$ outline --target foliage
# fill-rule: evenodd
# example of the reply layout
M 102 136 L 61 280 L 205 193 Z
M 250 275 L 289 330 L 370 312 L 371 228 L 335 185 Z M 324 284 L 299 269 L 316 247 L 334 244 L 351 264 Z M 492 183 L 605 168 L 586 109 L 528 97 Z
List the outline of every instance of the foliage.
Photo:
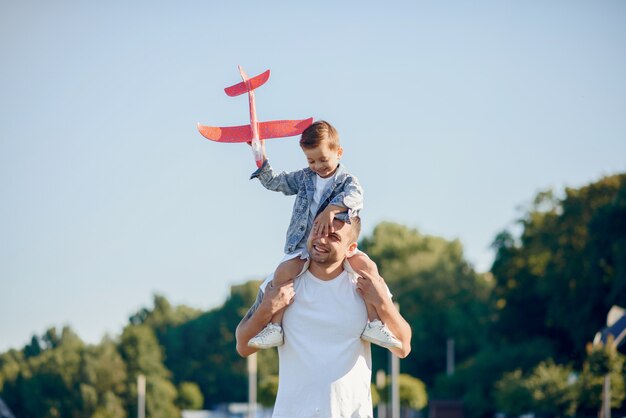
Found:
M 403 404 L 418 408 L 427 403 L 426 384 L 429 398 L 462 399 L 468 418 L 489 416 L 499 410 L 515 416 L 529 411 L 542 416 L 596 415 L 605 374 L 610 377 L 613 407 L 625 405 L 624 358 L 613 346 L 584 345 L 604 325 L 606 313 L 612 305 L 626 306 L 626 174 L 606 177 L 579 189 L 567 189 L 561 198 L 550 192 L 539 193 L 520 221 L 520 234 L 504 231 L 493 240 L 496 257 L 490 273 L 478 274 L 465 259 L 461 243 L 431 236 L 399 224 L 382 222 L 359 245 L 376 263 L 413 331 L 412 353 L 402 361 L 401 393 Z M 118 338 L 105 338 L 98 345 L 86 345 L 68 328 L 50 328 L 20 349 L 0 353 L 0 395 L 18 417 L 45 417 L 132 418 L 137 408 L 137 375 L 147 376 L 147 413 L 153 417 L 178 416 L 180 408 L 212 407 L 221 402 L 241 402 L 247 399 L 246 361 L 236 354 L 234 329 L 256 297 L 259 280 L 231 287 L 231 294 L 221 307 L 204 312 L 184 306 L 172 306 L 164 296 L 154 295 L 153 305 L 134 313 Z M 263 350 L 258 353 L 259 401 L 271 406 L 277 393 L 277 350 Z M 445 375 L 447 339 L 455 341 L 456 372 L 450 376 Z M 388 364 L 388 351 L 372 347 L 374 370 Z M 373 399 L 387 396 L 387 390 L 372 393 Z
M 577 406 L 578 392 L 577 387 L 570 378 L 572 374 L 572 367 L 556 365 L 553 361 L 549 360 L 537 365 L 528 376 L 523 376 L 520 369 L 505 374 L 495 385 L 494 399 L 499 410 L 509 415 L 519 415 L 523 413 L 534 412 L 542 416 L 552 416 L 556 417 L 573 416 Z
M 382 402 L 382 398 L 376 386 L 373 383 L 369 385 L 371 390 L 372 404 L 375 406 Z
M 188 381 L 197 383 L 204 396 L 204 406 L 209 408 L 227 400 L 234 402 L 244 402 L 247 398 L 247 381 L 246 360 L 240 357 L 235 350 L 235 330 L 240 320 L 255 300 L 260 281 L 251 281 L 242 285 L 232 287 L 230 296 L 221 307 L 201 314 L 181 323 L 167 320 L 167 315 L 161 316 L 168 325 L 159 327 L 159 341 L 166 355 L 165 364 L 173 374 L 173 381 L 177 383 Z M 258 374 L 260 379 L 272 374 L 277 374 L 277 359 L 276 350 L 262 350 L 258 355 Z
M 261 379 L 258 386 L 258 400 L 262 405 L 266 407 L 270 407 L 274 405 L 277 394 L 278 388 L 278 375 L 268 375 Z
M 474 356 L 459 365 L 455 373 L 451 376 L 440 374 L 436 380 L 431 397 L 454 399 L 462 399 L 470 416 L 485 416 L 494 414 L 492 397 L 493 385 L 501 377 L 504 372 L 520 368 L 524 370 L 528 370 L 551 354 L 552 350 L 549 340 L 534 339 L 529 341 L 513 345 L 488 343 Z
M 611 405 L 614 409 L 620 407 L 626 397 L 626 372 L 625 368 L 626 362 L 626 357 L 618 352 L 611 340 L 605 345 L 600 343 L 596 344 L 587 344 L 586 348 L 587 356 L 577 382 L 579 394 L 579 411 L 585 415 L 591 415 L 601 407 L 602 392 L 605 376 L 609 375 L 611 390 Z
M 24 347 L 21 353 L 13 350 L 0 356 L 0 369 L 2 373 L 2 396 L 16 416 L 25 417 L 77 417 L 88 416 L 100 404 L 94 394 L 94 390 L 87 381 L 81 385 L 81 380 L 90 366 L 96 369 L 92 352 L 87 350 L 84 344 L 69 327 L 64 327 L 59 335 L 56 329 L 48 329 L 42 337 L 35 336 L 31 339 L 31 343 Z
M 513 371 L 505 373 L 500 380 L 496 382 L 493 399 L 498 410 L 510 416 L 519 416 L 528 413 L 533 410 L 533 403 L 531 393 L 523 379 L 523 374 L 521 369 L 517 369 Z
M 493 300 L 497 315 L 493 330 L 493 336 L 513 344 L 540 336 L 554 341 L 556 359 L 581 365 L 585 355 L 584 351 L 585 343 L 605 324 L 605 316 L 611 305 L 626 305 L 626 174 L 607 177 L 579 189 L 566 189 L 564 198 L 559 200 L 550 192 L 540 193 L 524 218 L 520 222 L 523 230 L 518 240 L 505 232 L 496 239 L 494 246 L 497 252 L 492 271 L 495 278 Z
M 430 385 L 438 373 L 445 369 L 445 348 L 448 338 L 454 338 L 457 358 L 462 362 L 477 352 L 486 337 L 486 327 L 489 316 L 488 299 L 491 285 L 485 276 L 477 274 L 464 259 L 462 245 L 457 241 L 447 241 L 441 238 L 421 234 L 416 230 L 397 224 L 383 222 L 374 229 L 372 236 L 363 239 L 360 246 L 377 264 L 404 316 L 411 326 L 413 334 L 412 346 L 417 348 L 403 362 L 403 370 L 410 375 L 418 376 Z M 375 364 L 386 364 L 387 350 L 373 349 Z
M 181 410 L 193 410 L 202 409 L 204 402 L 204 397 L 197 384 L 190 382 L 182 382 L 178 388 L 178 396 L 176 404 Z
M 426 390 L 426 386 L 423 381 L 407 374 L 399 374 L 398 379 L 400 404 L 416 410 L 420 410 L 426 406 L 428 402 L 428 396 Z M 381 401 L 388 403 L 390 402 L 391 378 L 389 375 L 386 382 L 386 387 L 380 392 L 377 393 Z M 379 402 L 373 403 L 374 405 Z
M 126 385 L 127 386 L 125 402 L 128 410 L 137 411 L 137 379 L 139 375 L 144 375 L 146 379 L 146 414 L 153 417 L 162 417 L 175 416 L 179 413 L 175 405 L 176 395 L 176 389 L 169 379 L 171 375 L 163 363 L 163 355 L 162 350 L 152 329 L 146 325 L 134 325 L 130 324 L 124 329 L 119 346 L 119 350 L 126 364 L 128 373 Z
M 423 381 L 407 374 L 399 374 L 399 396 L 401 405 L 404 405 L 416 410 L 424 409 L 428 402 L 428 396 L 426 391 L 426 387 Z

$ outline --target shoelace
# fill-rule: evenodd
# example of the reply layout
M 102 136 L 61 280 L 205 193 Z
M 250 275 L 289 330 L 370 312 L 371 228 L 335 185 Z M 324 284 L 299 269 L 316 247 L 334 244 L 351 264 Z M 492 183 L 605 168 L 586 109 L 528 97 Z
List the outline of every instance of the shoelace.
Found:
M 395 336 L 392 335 L 390 330 L 385 326 L 381 329 L 381 331 L 384 335 L 385 333 L 385 336 L 395 340 L 396 339 Z
M 267 327 L 265 328 L 264 328 L 258 336 L 259 338 L 263 338 L 265 337 L 273 331 L 273 328 Z

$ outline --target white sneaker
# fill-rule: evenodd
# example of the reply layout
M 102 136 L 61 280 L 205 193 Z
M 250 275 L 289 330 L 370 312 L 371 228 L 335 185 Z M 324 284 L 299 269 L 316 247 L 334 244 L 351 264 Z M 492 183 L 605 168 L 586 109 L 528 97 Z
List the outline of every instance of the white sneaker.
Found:
M 361 336 L 361 339 L 386 348 L 401 348 L 402 344 L 380 320 L 375 320 L 368 323 L 365 328 Z
M 262 349 L 280 346 L 283 344 L 283 334 L 282 327 L 278 324 L 273 323 L 269 323 L 266 327 L 248 342 L 248 346 Z

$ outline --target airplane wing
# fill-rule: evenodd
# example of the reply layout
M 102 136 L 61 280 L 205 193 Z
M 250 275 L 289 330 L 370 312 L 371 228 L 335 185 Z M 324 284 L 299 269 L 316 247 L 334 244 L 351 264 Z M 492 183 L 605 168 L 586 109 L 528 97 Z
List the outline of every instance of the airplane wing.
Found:
M 259 135 L 260 139 L 264 139 L 286 137 L 300 135 L 306 128 L 312 124 L 313 118 L 302 120 L 284 120 L 261 122 L 258 123 L 259 127 Z
M 270 74 L 270 70 L 268 70 L 263 73 L 252 78 L 248 79 L 248 81 L 250 88 L 246 87 L 246 82 L 241 82 L 232 86 L 228 87 L 224 89 L 226 94 L 231 97 L 240 95 L 257 88 L 264 84 L 269 78 Z
M 252 137 L 252 133 L 250 125 L 237 126 L 231 127 L 219 127 L 205 126 L 198 123 L 197 127 L 200 133 L 206 138 L 213 141 L 229 143 L 238 143 L 251 141 Z

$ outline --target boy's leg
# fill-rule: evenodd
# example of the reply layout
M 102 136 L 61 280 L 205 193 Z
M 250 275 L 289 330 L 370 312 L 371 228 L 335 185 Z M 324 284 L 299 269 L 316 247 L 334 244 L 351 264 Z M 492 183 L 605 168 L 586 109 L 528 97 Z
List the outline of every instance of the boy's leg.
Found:
M 268 348 L 283 345 L 283 333 L 281 324 L 283 316 L 283 310 L 273 316 L 270 323 L 247 343 L 250 347 L 261 348 Z M 280 264 L 274 273 L 274 277 L 268 286 L 280 286 L 299 275 L 304 265 L 305 261 L 296 256 L 295 258 L 287 260 Z
M 369 303 L 365 302 L 369 321 L 364 330 L 361 336 L 362 339 L 387 348 L 401 348 L 402 344 L 382 322 L 378 314 L 375 306 Z M 353 270 L 358 274 L 366 273 L 369 277 L 379 277 L 377 266 L 372 260 L 363 253 L 360 252 L 347 259 Z
M 297 257 L 284 261 L 277 267 L 271 285 L 276 286 L 280 286 L 291 280 L 296 278 L 300 273 L 306 262 L 298 256 Z M 282 324 L 282 319 L 285 311 L 280 311 L 271 318 L 271 322 L 275 324 Z
M 348 261 L 353 270 L 358 274 L 367 273 L 368 276 L 377 277 L 379 276 L 377 265 L 368 257 L 364 253 L 358 252 L 348 259 Z M 365 301 L 369 321 L 372 322 L 379 319 L 379 317 L 375 307 L 371 304 Z

